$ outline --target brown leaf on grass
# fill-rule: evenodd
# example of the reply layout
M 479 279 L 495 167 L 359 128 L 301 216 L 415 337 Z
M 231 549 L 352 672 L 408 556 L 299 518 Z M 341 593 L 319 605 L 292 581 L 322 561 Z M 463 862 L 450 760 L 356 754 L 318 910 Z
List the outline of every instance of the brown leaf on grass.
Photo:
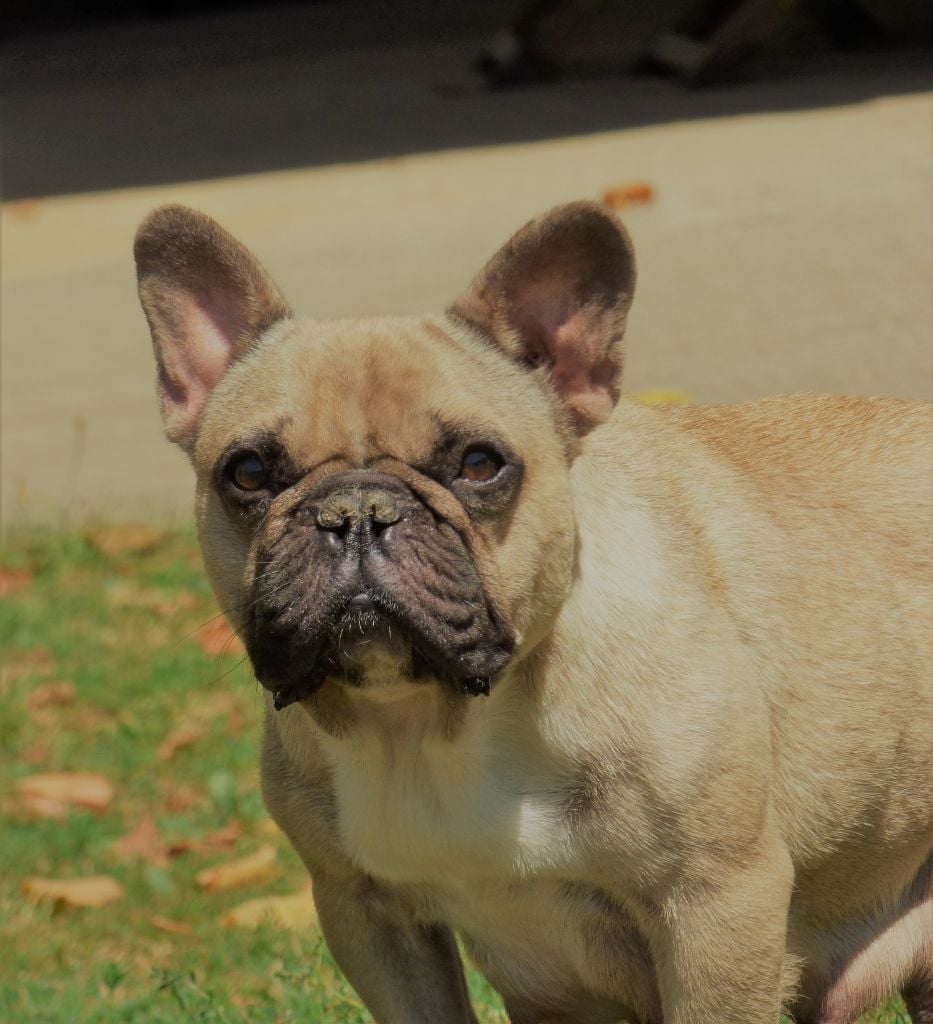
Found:
M 40 764 L 47 760 L 50 753 L 48 745 L 37 741 L 28 745 L 21 750 L 18 757 L 18 761 L 22 764 L 27 765 L 35 765 Z
M 114 854 L 120 859 L 139 858 L 157 867 L 165 865 L 168 861 L 166 846 L 151 815 L 145 814 L 134 828 L 113 843 Z
M 4 567 L 0 567 L 0 598 L 7 598 L 26 588 L 32 579 L 32 573 L 27 569 L 19 569 Z
M 202 738 L 205 730 L 199 726 L 193 726 L 174 731 L 164 739 L 157 749 L 157 757 L 163 761 L 171 760 L 180 750 L 192 745 Z
M 53 819 L 62 820 L 68 817 L 73 808 L 69 804 L 39 795 L 29 794 L 31 795 L 20 795 L 18 807 L 19 811 L 25 812 L 28 817 L 36 819 Z
M 243 833 L 243 826 L 238 820 L 233 819 L 225 825 L 204 835 L 200 841 L 200 845 L 207 850 L 220 850 L 232 848 Z
M 149 923 L 157 929 L 177 935 L 186 936 L 192 934 L 192 927 L 189 923 L 168 918 L 163 917 L 159 915 L 152 914 L 148 916 Z
M 277 874 L 276 851 L 273 846 L 264 846 L 251 855 L 205 869 L 198 873 L 196 880 L 199 886 L 208 891 L 219 891 L 240 888 L 252 885 L 259 885 L 271 880 Z
M 42 684 L 30 693 L 26 701 L 27 708 L 32 711 L 53 706 L 63 706 L 72 704 L 75 698 L 76 690 L 73 683 L 65 681 L 55 681 Z
M 171 780 L 162 780 L 160 787 L 164 807 L 167 812 L 174 814 L 184 812 L 203 805 L 207 798 L 203 790 L 193 785 L 185 783 L 178 783 Z
M 16 652 L 9 652 L 5 654 L 3 663 L 0 667 L 0 688 L 4 691 L 21 679 L 33 676 L 47 676 L 51 674 L 55 667 L 53 654 L 47 648 L 34 648 L 29 650 Z
M 115 557 L 125 554 L 141 554 L 151 551 L 161 543 L 165 537 L 165 532 L 154 528 L 146 524 L 129 522 L 87 531 L 85 535 L 92 546 L 107 557 Z
M 197 632 L 195 639 L 197 644 L 204 653 L 211 657 L 215 657 L 221 654 L 241 654 L 245 651 L 242 642 L 223 617 L 217 617 L 204 625 Z
M 54 772 L 28 776 L 17 783 L 21 803 L 29 810 L 41 817 L 62 817 L 73 807 L 81 807 L 102 814 L 111 803 L 114 793 L 113 785 L 103 775 L 83 772 Z
M 186 837 L 171 841 L 166 847 L 166 851 L 171 858 L 185 853 L 194 852 L 205 854 L 209 854 L 232 848 L 243 833 L 243 825 L 235 819 L 218 829 L 207 833 L 198 838 Z
M 99 875 L 73 879 L 51 879 L 38 877 L 26 878 L 21 884 L 21 889 L 27 896 L 36 901 L 48 901 L 58 906 L 83 907 L 98 907 L 120 900 L 125 893 L 122 887 L 112 876 Z
M 287 930 L 306 931 L 317 925 L 318 918 L 311 894 L 310 884 L 298 892 L 280 896 L 273 896 L 251 899 L 232 908 L 220 917 L 221 924 L 227 927 L 237 927 L 255 929 L 265 921 Z
M 605 191 L 601 197 L 603 205 L 614 210 L 626 209 L 632 206 L 652 202 L 655 198 L 655 190 L 650 184 L 642 182 L 634 182 L 616 186 Z

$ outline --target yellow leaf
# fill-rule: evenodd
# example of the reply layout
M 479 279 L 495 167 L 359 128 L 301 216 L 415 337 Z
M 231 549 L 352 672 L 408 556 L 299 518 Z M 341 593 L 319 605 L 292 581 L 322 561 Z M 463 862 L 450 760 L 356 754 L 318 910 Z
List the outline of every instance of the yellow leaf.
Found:
M 205 869 L 198 873 L 196 880 L 199 886 L 208 891 L 215 891 L 233 889 L 262 884 L 272 879 L 277 874 L 276 851 L 273 846 L 264 846 L 251 855 Z
M 38 901 L 50 901 L 57 905 L 77 907 L 99 907 L 122 899 L 124 891 L 121 885 L 111 876 L 99 875 L 73 879 L 50 879 L 38 877 L 27 878 L 21 884 L 22 891 L 31 898 Z
M 317 916 L 309 885 L 298 892 L 286 895 L 257 898 L 245 902 L 233 908 L 219 919 L 224 926 L 254 929 L 265 921 L 287 930 L 306 931 L 317 925 Z

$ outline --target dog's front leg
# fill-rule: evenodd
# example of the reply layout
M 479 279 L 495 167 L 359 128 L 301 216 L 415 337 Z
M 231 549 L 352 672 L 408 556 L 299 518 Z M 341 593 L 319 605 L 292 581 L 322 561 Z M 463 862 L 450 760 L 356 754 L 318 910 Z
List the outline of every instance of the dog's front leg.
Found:
M 705 870 L 702 877 L 682 881 L 663 906 L 664 926 L 656 933 L 654 943 L 665 1024 L 777 1024 L 780 1014 L 788 910 L 793 874 L 788 853 L 778 840 L 758 851 L 740 867 L 722 866 Z
M 394 891 L 362 875 L 338 880 L 318 871 L 313 872 L 314 898 L 325 938 L 336 961 L 379 1024 L 477 1024 L 469 1002 L 463 968 L 452 932 L 444 926 L 418 923 L 408 903 Z

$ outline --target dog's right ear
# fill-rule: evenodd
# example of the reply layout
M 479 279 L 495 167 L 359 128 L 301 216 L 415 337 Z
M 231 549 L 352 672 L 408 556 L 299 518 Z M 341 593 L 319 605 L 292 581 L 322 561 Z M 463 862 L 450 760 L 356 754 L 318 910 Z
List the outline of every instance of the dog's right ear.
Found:
M 191 453 L 199 421 L 210 392 L 231 365 L 265 331 L 276 322 L 291 315 L 290 308 L 264 268 L 248 250 L 207 215 L 180 205 L 164 206 L 150 214 L 138 229 L 134 249 L 140 300 L 149 325 L 158 368 L 158 392 L 166 436 Z

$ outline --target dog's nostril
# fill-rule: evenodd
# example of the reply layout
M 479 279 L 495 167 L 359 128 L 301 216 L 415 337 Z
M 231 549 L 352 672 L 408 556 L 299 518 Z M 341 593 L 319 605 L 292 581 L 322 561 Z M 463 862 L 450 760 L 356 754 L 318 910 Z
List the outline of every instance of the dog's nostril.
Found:
M 338 530 L 326 529 L 322 531 L 324 543 L 332 550 L 336 552 L 343 552 L 345 545 L 345 540 L 347 529 L 345 528 Z
M 370 499 L 366 510 L 372 521 L 374 527 L 377 532 L 398 522 L 400 515 L 396 501 L 389 494 L 378 494 Z

